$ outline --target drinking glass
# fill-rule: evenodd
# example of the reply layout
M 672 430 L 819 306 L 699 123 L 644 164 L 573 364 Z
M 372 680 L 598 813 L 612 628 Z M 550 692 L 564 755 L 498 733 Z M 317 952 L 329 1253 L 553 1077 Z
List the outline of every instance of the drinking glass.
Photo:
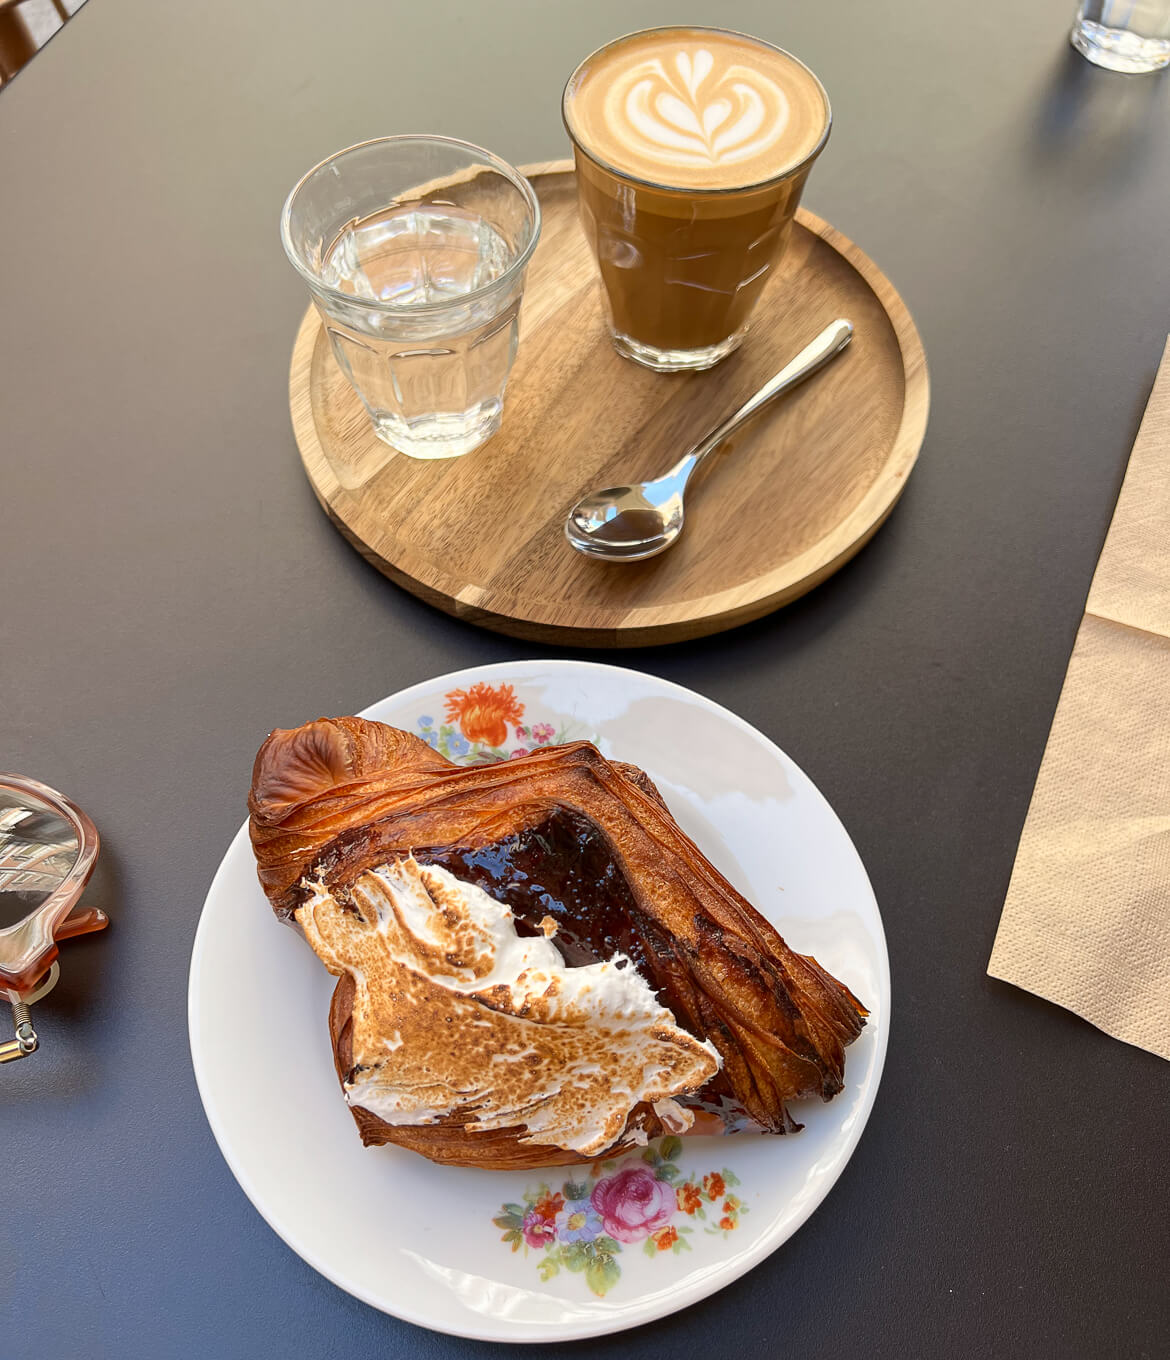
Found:
M 1082 0 L 1070 37 L 1072 45 L 1089 60 L 1105 68 L 1126 73 L 1145 73 L 1166 67 L 1170 62 L 1170 0 Z
M 366 408 L 378 438 L 409 456 L 428 459 L 457 457 L 479 447 L 499 428 L 506 384 L 518 343 L 518 320 L 526 269 L 540 233 L 540 208 L 531 186 L 518 171 L 481 147 L 445 137 L 409 134 L 372 140 L 338 152 L 309 171 L 289 194 L 281 219 L 282 242 L 289 259 L 307 283 L 338 364 Z M 351 488 L 365 480 L 352 469 L 337 468 L 341 481 Z

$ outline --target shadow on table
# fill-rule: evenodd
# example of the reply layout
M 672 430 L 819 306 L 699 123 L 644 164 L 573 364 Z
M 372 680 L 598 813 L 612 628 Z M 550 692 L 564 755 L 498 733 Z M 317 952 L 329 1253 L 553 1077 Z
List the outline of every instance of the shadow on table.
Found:
M 1120 185 L 1138 176 L 1152 148 L 1154 136 L 1165 114 L 1169 85 L 1162 74 L 1134 76 L 1108 71 L 1091 64 L 1069 46 L 1054 65 L 1036 111 L 1031 146 L 1038 167 L 1070 166 L 1080 170 L 1087 187 L 1098 191 L 1106 184 Z
M 621 649 L 597 649 L 583 657 L 654 671 L 663 669 L 651 659 L 718 655 L 735 648 L 744 664 L 780 650 L 798 652 L 816 640 L 848 624 L 895 567 L 904 548 L 903 531 L 911 526 L 914 516 L 915 485 L 913 479 L 875 536 L 855 556 L 808 593 L 760 618 L 726 631 L 701 638 L 652 647 Z

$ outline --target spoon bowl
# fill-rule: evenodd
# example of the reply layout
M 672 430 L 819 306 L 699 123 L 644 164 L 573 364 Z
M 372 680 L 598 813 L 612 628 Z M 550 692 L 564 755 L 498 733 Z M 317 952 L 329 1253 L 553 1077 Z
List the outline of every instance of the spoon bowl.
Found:
M 575 505 L 566 524 L 566 533 L 572 545 L 588 555 L 631 561 L 652 557 L 668 549 L 682 531 L 685 511 L 681 495 L 672 495 L 656 481 L 635 486 L 612 487 L 590 494 Z

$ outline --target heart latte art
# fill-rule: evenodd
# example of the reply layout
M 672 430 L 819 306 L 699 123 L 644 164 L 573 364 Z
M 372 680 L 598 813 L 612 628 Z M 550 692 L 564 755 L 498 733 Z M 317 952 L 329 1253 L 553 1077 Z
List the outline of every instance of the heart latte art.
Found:
M 828 124 L 828 104 L 818 80 L 799 61 L 775 47 L 743 35 L 705 29 L 661 29 L 635 34 L 607 46 L 585 61 L 569 82 L 565 102 L 566 119 L 575 139 L 587 151 L 622 172 L 678 188 L 734 188 L 770 180 L 802 164 L 822 143 Z
M 608 100 L 611 127 L 642 143 L 646 151 L 670 163 L 693 165 L 732 163 L 751 158 L 780 143 L 789 119 L 789 102 L 782 88 L 766 76 L 737 63 L 717 69 L 713 54 L 705 47 L 693 52 L 680 51 L 667 58 L 652 57 L 614 81 Z

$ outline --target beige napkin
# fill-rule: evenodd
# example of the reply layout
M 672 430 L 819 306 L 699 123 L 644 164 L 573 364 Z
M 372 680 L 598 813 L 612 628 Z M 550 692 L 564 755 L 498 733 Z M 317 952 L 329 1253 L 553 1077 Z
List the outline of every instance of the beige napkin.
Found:
M 1030 806 L 988 969 L 990 974 L 1067 1007 L 1111 1035 L 1170 1059 L 1170 345 L 1168 341 L 1135 445 L 1082 619 Z

